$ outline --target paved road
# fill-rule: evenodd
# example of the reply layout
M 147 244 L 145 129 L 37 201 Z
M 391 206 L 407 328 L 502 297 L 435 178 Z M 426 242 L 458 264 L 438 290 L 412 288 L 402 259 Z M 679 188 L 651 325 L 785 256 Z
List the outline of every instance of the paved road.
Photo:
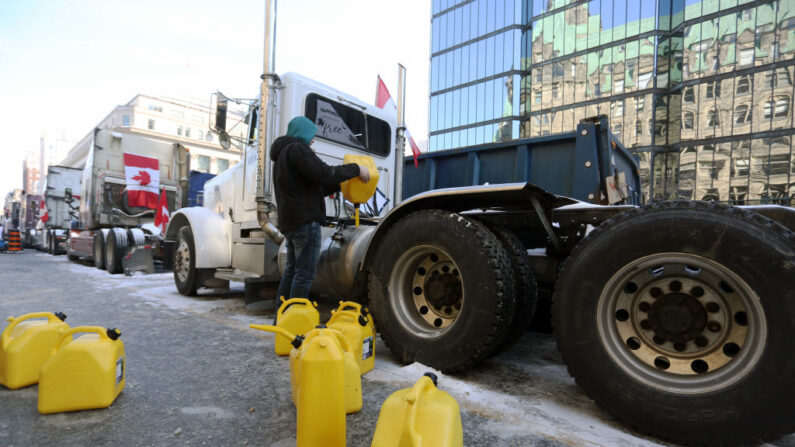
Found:
M 128 359 L 127 388 L 109 409 L 42 416 L 36 410 L 37 386 L 14 391 L 0 388 L 0 446 L 69 445 L 157 446 L 166 445 L 295 445 L 295 410 L 290 400 L 287 359 L 274 356 L 272 335 L 249 329 L 248 324 L 271 321 L 274 312 L 247 312 L 240 287 L 220 294 L 210 291 L 197 298 L 184 298 L 175 291 L 171 274 L 125 277 L 30 250 L 18 255 L 0 255 L 0 317 L 38 311 L 63 311 L 70 325 L 97 325 L 121 328 Z M 630 432 L 596 407 L 569 378 L 549 335 L 528 333 L 517 346 L 468 374 L 454 377 L 439 375 L 439 387 L 454 396 L 462 408 L 465 446 L 526 446 L 650 446 L 663 444 Z M 419 364 L 399 366 L 378 339 L 376 347 L 376 368 L 363 377 L 364 406 L 361 412 L 347 416 L 348 446 L 369 446 L 381 405 L 391 392 L 408 387 L 428 369 Z M 795 435 L 781 439 L 776 446 L 795 446 Z M 332 302 L 320 303 L 327 318 Z

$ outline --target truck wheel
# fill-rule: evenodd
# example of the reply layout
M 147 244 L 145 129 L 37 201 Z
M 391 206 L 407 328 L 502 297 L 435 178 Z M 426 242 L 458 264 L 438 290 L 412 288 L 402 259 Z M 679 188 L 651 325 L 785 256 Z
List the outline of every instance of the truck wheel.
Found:
M 700 202 L 665 202 L 633 210 L 601 224 L 569 256 L 559 277 L 553 301 L 553 323 L 561 353 L 577 383 L 601 406 L 629 424 L 658 437 L 694 444 L 753 443 L 795 431 L 795 364 L 792 360 L 792 329 L 795 325 L 795 236 L 787 228 L 759 215 L 739 209 Z
M 96 268 L 104 270 L 106 265 L 105 252 L 105 240 L 104 233 L 100 230 L 96 230 L 93 239 L 93 252 L 94 264 Z
M 526 248 L 519 238 L 509 229 L 500 225 L 492 225 L 488 228 L 493 232 L 506 250 L 510 259 L 516 287 L 514 295 L 516 304 L 514 314 L 509 327 L 508 335 L 503 342 L 497 349 L 496 353 L 500 353 L 510 348 L 520 338 L 525 334 L 534 315 L 537 299 L 537 285 L 534 273 L 530 265 Z
M 197 289 L 197 281 L 198 273 L 195 267 L 195 247 L 192 232 L 190 226 L 184 226 L 179 229 L 174 258 L 173 269 L 175 284 L 180 294 L 187 296 L 195 296 Z
M 52 230 L 47 232 L 47 237 L 48 241 L 47 244 L 48 248 L 47 249 L 47 253 L 51 255 L 54 255 L 54 239 L 53 232 Z
M 509 256 L 493 234 L 482 224 L 454 213 L 438 210 L 427 210 L 413 213 L 397 222 L 378 245 L 369 277 L 371 307 L 382 338 L 399 360 L 405 363 L 418 361 L 447 373 L 461 371 L 487 359 L 504 340 L 509 330 L 508 323 L 514 311 L 514 284 Z
M 121 273 L 121 259 L 128 244 L 127 232 L 123 229 L 117 228 L 113 228 L 108 234 L 105 250 L 106 256 L 106 267 L 108 272 L 112 274 Z

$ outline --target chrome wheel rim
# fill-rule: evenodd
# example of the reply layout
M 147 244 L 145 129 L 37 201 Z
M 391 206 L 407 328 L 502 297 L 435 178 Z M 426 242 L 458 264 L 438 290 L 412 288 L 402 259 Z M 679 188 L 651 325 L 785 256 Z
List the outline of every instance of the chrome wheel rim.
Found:
M 758 362 L 765 347 L 767 327 L 763 309 L 756 293 L 738 276 L 725 266 L 702 257 L 683 253 L 662 253 L 641 258 L 627 265 L 611 277 L 604 288 L 597 307 L 597 325 L 602 344 L 615 363 L 634 379 L 652 387 L 679 394 L 700 394 L 722 389 L 738 381 L 749 373 Z
M 389 300 L 399 322 L 405 329 L 418 336 L 425 338 L 437 337 L 450 329 L 458 319 L 465 299 L 465 293 L 458 266 L 446 252 L 438 247 L 424 245 L 414 247 L 402 254 L 395 264 L 388 283 L 390 293 Z
M 190 267 L 190 251 L 187 242 L 184 240 L 180 240 L 178 247 L 175 253 L 176 258 L 175 261 L 175 271 L 181 283 L 182 282 L 186 282 L 188 278 Z

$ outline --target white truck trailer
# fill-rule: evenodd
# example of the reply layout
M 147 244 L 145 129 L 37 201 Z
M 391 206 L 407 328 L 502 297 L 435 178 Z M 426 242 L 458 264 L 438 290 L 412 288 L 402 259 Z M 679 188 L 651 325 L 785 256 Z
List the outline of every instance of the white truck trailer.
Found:
M 345 153 L 370 154 L 381 172 L 379 188 L 391 202 L 380 214 L 364 218 L 357 228 L 343 213 L 339 197 L 327 200 L 327 223 L 322 230 L 322 249 L 312 293 L 369 302 L 380 335 L 399 362 L 420 362 L 453 374 L 473 367 L 519 340 L 533 315 L 539 288 L 553 289 L 552 314 L 558 346 L 571 374 L 590 397 L 619 419 L 645 433 L 678 442 L 701 444 L 753 443 L 795 431 L 795 370 L 791 342 L 795 325 L 795 220 L 792 209 L 774 206 L 739 208 L 701 202 L 666 202 L 640 206 L 638 163 L 610 134 L 606 116 L 582 121 L 572 133 L 491 145 L 488 151 L 477 147 L 421 155 L 425 191 L 403 201 L 403 81 L 398 96 L 398 118 L 342 92 L 294 74 L 273 74 L 272 33 L 275 7 L 267 1 L 266 55 L 259 107 L 251 116 L 259 125 L 241 163 L 205 184 L 204 207 L 177 210 L 170 222 L 165 238 L 174 248 L 174 281 L 179 292 L 193 296 L 199 287 L 230 280 L 244 281 L 252 290 L 257 282 L 277 282 L 284 267 L 284 239 L 274 224 L 276 216 L 268 150 L 274 138 L 285 133 L 290 118 L 304 115 L 320 127 L 313 148 L 326 162 L 339 163 Z
M 114 273 L 122 272 L 122 259 L 132 247 L 150 247 L 156 260 L 162 258 L 161 230 L 154 225 L 155 209 L 129 205 L 124 157 L 125 152 L 158 160 L 160 188 L 165 188 L 169 210 L 176 209 L 181 200 L 182 182 L 188 182 L 189 158 L 187 149 L 180 144 L 161 141 L 130 133 L 95 129 L 92 145 L 82 172 L 78 227 L 70 232 L 68 254 L 71 259 L 80 258 L 93 261 L 96 267 Z
M 43 198 L 44 206 L 39 213 L 39 222 L 37 226 L 37 247 L 54 255 L 58 255 L 66 253 L 70 224 L 72 220 L 76 220 L 78 216 L 78 208 L 80 196 L 80 182 L 83 170 L 76 168 L 53 165 L 48 167 L 43 190 Z

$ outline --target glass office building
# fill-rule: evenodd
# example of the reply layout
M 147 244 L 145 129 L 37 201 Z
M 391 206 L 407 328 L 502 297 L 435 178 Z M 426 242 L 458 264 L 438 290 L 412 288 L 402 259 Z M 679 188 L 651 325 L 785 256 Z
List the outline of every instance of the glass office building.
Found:
M 431 86 L 429 151 L 575 130 L 580 118 L 602 114 L 608 115 L 613 133 L 633 152 L 639 156 L 646 200 L 683 199 L 711 200 L 737 204 L 774 203 L 793 204 L 795 197 L 795 164 L 793 160 L 793 81 L 795 77 L 795 1 L 691 0 L 432 0 Z

